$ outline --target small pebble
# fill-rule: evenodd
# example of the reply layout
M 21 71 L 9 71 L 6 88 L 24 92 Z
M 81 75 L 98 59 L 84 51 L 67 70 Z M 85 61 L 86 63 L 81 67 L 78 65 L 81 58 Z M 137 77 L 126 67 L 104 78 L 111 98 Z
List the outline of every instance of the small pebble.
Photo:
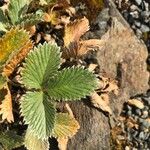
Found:
M 149 32 L 150 30 L 150 28 L 146 25 L 142 24 L 140 30 L 143 32 Z
M 142 2 L 142 0 L 135 0 L 138 5 L 140 5 Z

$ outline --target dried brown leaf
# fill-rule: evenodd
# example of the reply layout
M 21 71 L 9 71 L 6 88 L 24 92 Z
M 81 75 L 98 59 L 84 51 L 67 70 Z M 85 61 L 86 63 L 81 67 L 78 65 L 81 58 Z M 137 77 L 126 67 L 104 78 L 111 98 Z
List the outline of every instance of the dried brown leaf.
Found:
M 95 91 L 91 96 L 91 101 L 94 106 L 101 109 L 102 110 L 109 113 L 111 116 L 112 112 L 112 111 L 109 105 L 109 98 L 108 94 L 104 94 L 98 95 Z
M 119 89 L 117 83 L 117 81 L 115 80 L 110 81 L 108 82 L 108 86 L 104 89 L 100 90 L 103 92 L 109 92 L 107 93 L 111 92 L 114 92 L 115 95 L 118 95 L 119 91 L 118 92 Z
M 91 72 L 95 70 L 98 65 L 96 64 L 91 64 L 88 66 L 88 70 Z
M 10 91 L 8 85 L 7 85 L 4 87 L 7 91 L 7 93 L 2 101 L 2 104 L 0 106 L 0 115 L 2 115 L 2 121 L 6 120 L 5 119 L 10 123 L 14 121 L 14 119 L 12 109 L 12 100 Z
M 143 109 L 144 107 L 143 101 L 142 103 L 140 100 L 136 99 L 129 99 L 128 102 L 128 104 L 132 105 L 140 109 Z
M 7 76 L 11 76 L 10 75 L 14 70 L 18 63 L 19 63 L 25 58 L 28 53 L 32 48 L 33 47 L 33 43 L 30 41 L 29 40 L 26 44 L 26 45 L 23 46 L 20 50 L 20 52 L 11 59 L 8 64 L 6 64 L 3 70 L 3 75 L 9 77 Z
M 89 30 L 89 22 L 87 18 L 85 16 L 84 18 L 77 20 L 69 24 L 65 27 L 65 34 L 63 40 L 64 38 L 64 45 L 66 48 L 70 48 L 69 47 L 70 44 L 75 42 L 79 42 L 80 37 L 84 34 Z

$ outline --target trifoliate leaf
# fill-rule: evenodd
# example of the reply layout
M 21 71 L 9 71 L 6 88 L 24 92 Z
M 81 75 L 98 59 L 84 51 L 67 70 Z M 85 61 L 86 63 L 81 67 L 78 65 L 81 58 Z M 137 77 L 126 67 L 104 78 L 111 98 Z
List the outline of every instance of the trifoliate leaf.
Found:
M 33 132 L 32 134 L 32 131 L 28 128 L 26 132 L 25 139 L 24 143 L 26 148 L 29 150 L 49 150 L 49 146 L 48 137 L 46 140 L 42 140 L 37 137 Z
M 14 121 L 14 119 L 12 109 L 12 100 L 10 91 L 8 87 L 8 86 L 7 84 L 4 88 L 8 91 L 7 92 L 3 100 L 2 99 L 2 104 L 0 106 L 0 115 L 2 115 L 2 121 L 6 120 L 5 119 L 10 123 Z
M 53 105 L 48 101 L 48 97 L 42 92 L 27 92 L 23 97 L 21 101 L 21 112 L 24 117 L 25 123 L 28 124 L 29 128 L 39 137 L 37 138 L 45 139 L 49 136 L 54 126 L 55 114 L 55 109 Z
M 31 0 L 10 0 L 9 6 L 8 9 L 8 14 L 12 24 L 15 25 L 18 21 L 22 14 L 23 14 L 26 8 L 27 11 L 27 7 L 30 1 Z
M 56 77 L 52 79 L 49 80 L 48 85 L 46 88 L 47 91 L 49 95 L 52 99 L 59 100 L 78 100 L 88 95 L 95 89 L 97 85 L 97 81 L 95 75 L 94 75 L 90 72 L 87 70 L 82 69 L 84 68 L 68 68 L 70 69 L 65 69 L 61 71 L 59 71 Z
M 6 150 L 11 150 L 15 148 L 19 147 L 23 145 L 23 138 L 15 133 L 14 131 L 10 131 L 2 132 L 0 130 L 0 142 L 4 148 Z
M 58 138 L 65 138 L 69 137 L 70 138 L 75 135 L 78 129 L 79 129 L 79 125 L 75 118 L 74 118 L 68 114 L 66 113 L 59 113 L 57 114 L 56 115 L 56 120 L 53 131 L 52 136 Z
M 60 51 L 59 47 L 56 46 L 58 45 L 44 43 L 43 45 L 40 45 L 36 48 L 27 56 L 26 61 L 24 68 L 22 72 L 22 80 L 25 85 L 29 88 L 32 88 L 41 89 L 41 86 L 47 83 L 49 79 L 55 75 L 56 75 L 58 69 L 60 64 Z
M 17 65 L 17 64 L 21 62 L 30 50 L 31 49 L 33 45 L 31 41 L 30 42 L 30 37 L 28 33 L 25 31 L 18 28 L 14 28 L 7 32 L 0 40 L 0 66 L 4 65 L 5 63 L 4 70 L 4 75 L 8 76 L 12 73 L 14 69 Z

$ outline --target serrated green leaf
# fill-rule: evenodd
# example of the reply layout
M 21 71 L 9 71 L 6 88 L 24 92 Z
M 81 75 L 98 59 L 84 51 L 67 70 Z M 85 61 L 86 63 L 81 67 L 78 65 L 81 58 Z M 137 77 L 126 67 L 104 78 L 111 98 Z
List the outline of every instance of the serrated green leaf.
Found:
M 26 148 L 29 150 L 49 150 L 49 146 L 48 137 L 46 140 L 42 140 L 40 139 L 28 128 L 26 132 L 25 139 L 24 143 Z
M 87 96 L 97 87 L 97 81 L 95 75 L 88 71 L 89 70 L 85 70 L 82 68 L 73 68 L 72 66 L 72 68 L 61 70 L 63 71 L 59 71 L 56 77 L 49 80 L 47 87 L 44 89 L 46 89 L 48 94 L 52 99 L 59 100 L 78 100 Z
M 15 148 L 19 147 L 23 145 L 23 138 L 15 133 L 14 131 L 8 131 L 4 132 L 0 132 L 0 142 L 5 149 L 7 150 L 11 150 Z
M 27 56 L 26 61 L 24 68 L 22 72 L 22 80 L 26 87 L 31 88 L 41 89 L 42 86 L 48 82 L 49 78 L 54 77 L 52 76 L 56 75 L 58 69 L 60 64 L 60 48 L 55 45 L 45 43 L 42 45 L 40 45 L 36 48 Z
M 12 24 L 15 25 L 18 21 L 20 17 L 21 17 L 25 10 L 26 9 L 27 11 L 27 8 L 24 7 L 27 7 L 30 1 L 31 0 L 10 0 L 9 6 L 8 9 L 8 14 Z
M 49 136 L 54 126 L 55 118 L 55 109 L 53 105 L 48 101 L 48 97 L 42 92 L 28 92 L 22 97 L 21 104 L 21 112 L 24 117 L 25 123 L 28 124 L 29 128 L 39 137 L 37 138 L 45 139 Z
M 6 61 L 8 61 L 14 56 L 18 54 L 16 53 L 19 53 L 21 48 L 22 48 L 30 41 L 30 37 L 28 33 L 23 30 L 20 30 L 19 28 L 16 28 L 12 29 L 5 34 L 1 39 L 0 37 L 0 69 L 2 65 L 6 63 Z
M 57 113 L 56 116 L 56 121 L 54 126 L 53 133 L 50 135 L 56 138 L 68 138 L 68 137 L 70 138 L 75 135 L 79 128 L 79 125 L 77 121 L 73 117 L 66 113 Z

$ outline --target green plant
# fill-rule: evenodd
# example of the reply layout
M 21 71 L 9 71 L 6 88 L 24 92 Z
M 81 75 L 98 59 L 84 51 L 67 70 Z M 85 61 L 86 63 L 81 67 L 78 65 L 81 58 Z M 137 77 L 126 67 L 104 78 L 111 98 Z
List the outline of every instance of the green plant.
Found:
M 60 68 L 60 49 L 55 45 L 44 43 L 42 46 L 41 44 L 36 48 L 30 52 L 25 61 L 24 67 L 21 74 L 22 76 L 22 82 L 28 90 L 26 94 L 22 97 L 21 104 L 21 113 L 24 118 L 26 124 L 28 124 L 28 128 L 29 130 L 26 135 L 26 140 L 31 135 L 30 132 L 35 136 L 37 140 L 41 139 L 41 142 L 48 140 L 48 137 L 53 136 L 57 137 L 62 136 L 68 136 L 74 134 L 74 131 L 71 132 L 69 128 L 63 128 L 63 124 L 69 125 L 71 119 L 69 115 L 61 114 L 56 113 L 56 102 L 61 100 L 68 101 L 79 100 L 92 92 L 96 87 L 96 79 L 94 75 L 87 70 L 80 67 L 74 67 L 61 70 L 57 70 Z M 59 127 L 62 129 L 60 133 Z M 76 122 L 73 124 L 77 124 Z M 76 120 L 71 120 L 74 121 Z
M 43 18 L 42 20 L 43 12 L 39 10 L 34 13 L 28 13 L 28 8 L 31 1 L 32 0 L 10 0 L 10 2 L 6 11 L 2 11 L 4 10 L 0 9 L 0 31 L 4 31 L 5 32 L 11 28 L 13 26 L 14 26 L 18 25 L 22 27 L 26 27 L 34 25 L 39 22 L 43 20 Z

